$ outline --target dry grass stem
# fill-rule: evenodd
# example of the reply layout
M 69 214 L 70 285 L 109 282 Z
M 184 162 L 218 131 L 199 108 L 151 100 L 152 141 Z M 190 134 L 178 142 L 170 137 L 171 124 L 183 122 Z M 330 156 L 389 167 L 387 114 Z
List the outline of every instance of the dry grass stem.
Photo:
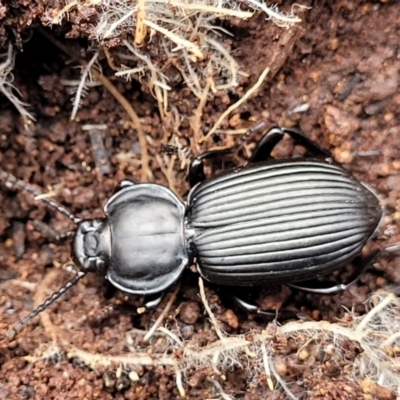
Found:
M 199 152 L 198 143 L 200 139 L 201 123 L 201 119 L 203 114 L 203 110 L 206 104 L 212 82 L 212 78 L 209 78 L 203 91 L 200 98 L 198 105 L 193 114 L 194 114 L 189 120 L 190 125 L 193 131 L 193 139 L 195 148 L 191 150 L 195 150 L 197 153 Z
M 135 366 L 171 366 L 175 371 L 177 387 L 181 396 L 185 395 L 183 384 L 183 374 L 192 368 L 212 368 L 217 375 L 223 374 L 234 365 L 247 370 L 250 368 L 253 379 L 263 380 L 266 374 L 269 390 L 276 390 L 277 386 L 281 387 L 287 397 L 292 400 L 299 399 L 293 393 L 284 379 L 276 370 L 274 356 L 280 349 L 275 347 L 279 337 L 286 337 L 299 344 L 298 349 L 304 348 L 304 343 L 321 342 L 321 346 L 334 346 L 336 358 L 343 359 L 342 340 L 349 340 L 358 344 L 363 351 L 351 364 L 349 374 L 360 381 L 366 377 L 382 386 L 398 391 L 400 380 L 400 373 L 396 357 L 392 357 L 399 345 L 398 329 L 400 318 L 400 310 L 397 298 L 393 294 L 381 293 L 376 295 L 371 299 L 372 309 L 362 317 L 353 317 L 354 324 L 343 326 L 338 323 L 331 323 L 324 321 L 292 322 L 274 328 L 272 335 L 265 331 L 258 334 L 251 332 L 245 335 L 235 336 L 228 336 L 221 331 L 205 299 L 204 288 L 200 282 L 201 297 L 219 336 L 219 340 L 206 345 L 201 346 L 194 340 L 183 341 L 170 329 L 159 326 L 158 330 L 173 340 L 167 353 L 163 346 L 161 352 L 157 352 L 157 340 L 146 350 L 134 351 L 121 355 L 106 355 L 87 352 L 63 340 L 63 334 L 60 328 L 53 325 L 49 316 L 50 311 L 46 311 L 41 314 L 41 321 L 46 331 L 53 340 L 47 351 L 41 351 L 41 359 L 54 356 L 60 357 L 61 351 L 67 351 L 67 358 L 77 358 L 95 371 L 100 366 L 110 368 L 114 366 L 130 369 Z M 49 272 L 38 287 L 35 297 L 35 304 L 40 304 L 58 274 L 57 269 Z M 213 382 L 221 398 L 231 398 L 219 382 Z M 35 362 L 39 357 L 29 357 L 25 360 Z M 178 355 L 174 356 L 177 348 Z
M 195 44 L 183 38 L 152 22 L 148 20 L 144 20 L 144 24 L 150 28 L 162 34 L 173 42 L 178 46 L 176 50 L 181 48 L 181 47 L 185 48 L 201 61 L 204 57 L 204 56 L 199 47 Z
M 177 293 L 179 292 L 180 288 L 180 284 L 177 284 L 175 289 L 170 295 L 170 297 L 164 309 L 159 316 L 153 325 L 144 337 L 144 341 L 148 342 L 151 337 L 152 337 L 154 333 L 158 328 L 166 316 L 170 309 L 173 303 L 176 299 Z
M 104 86 L 115 98 L 121 105 L 125 110 L 131 119 L 133 127 L 135 128 L 137 132 L 140 145 L 141 153 L 141 181 L 146 182 L 152 177 L 152 173 L 149 166 L 149 155 L 148 153 L 146 136 L 144 132 L 139 118 L 134 109 L 130 103 L 107 78 L 99 73 L 93 69 L 92 72 L 94 77 L 101 82 Z
M 251 87 L 245 94 L 244 96 L 235 103 L 230 106 L 227 110 L 223 112 L 214 125 L 205 137 L 200 140 L 201 143 L 205 141 L 211 137 L 219 127 L 228 115 L 251 97 L 260 87 L 264 81 L 270 70 L 270 68 L 268 67 L 263 70 L 263 71 L 257 81 L 256 84 Z
M 238 85 L 238 75 L 247 75 L 240 71 L 229 49 L 224 46 L 220 33 L 230 34 L 226 30 L 214 22 L 218 19 L 227 18 L 249 19 L 257 9 L 274 22 L 285 27 L 300 21 L 293 13 L 294 5 L 288 14 L 280 12 L 276 6 L 269 7 L 261 0 L 212 0 L 205 2 L 197 0 L 139 0 L 135 1 L 125 0 L 90 0 L 82 2 L 74 0 L 66 3 L 65 7 L 55 16 L 48 14 L 48 20 L 50 24 L 60 23 L 72 11 L 78 15 L 87 13 L 91 9 L 98 17 L 92 28 L 92 33 L 104 50 L 108 61 L 112 69 L 117 71 L 118 76 L 124 76 L 128 79 L 133 78 L 150 87 L 159 104 L 163 104 L 164 112 L 167 108 L 169 86 L 167 80 L 159 79 L 166 64 L 171 63 L 179 70 L 186 84 L 198 98 L 201 98 L 204 84 L 209 78 L 213 79 L 211 86 L 212 92 L 231 90 Z M 137 54 L 131 60 L 130 66 L 118 62 L 131 51 L 126 44 L 128 42 L 136 47 L 152 46 L 153 36 L 157 36 L 157 41 L 160 52 L 142 52 L 149 55 L 149 61 L 144 66 Z M 103 42 L 114 39 L 120 40 L 121 46 L 111 50 L 107 49 Z M 161 103 L 158 89 L 153 92 L 153 86 L 161 87 L 163 101 Z M 243 3 L 249 7 L 249 11 L 241 10 Z M 206 56 L 209 63 L 200 63 Z
M 84 67 L 83 65 L 83 70 L 79 84 L 78 84 L 75 96 L 75 100 L 73 102 L 73 109 L 71 113 L 70 120 L 72 121 L 75 119 L 78 109 L 81 104 L 81 99 L 86 93 L 85 87 L 86 83 L 86 79 L 91 76 L 91 70 L 93 66 L 93 65 L 97 59 L 99 54 L 97 51 L 90 60 Z
M 146 0 L 137 0 L 138 5 L 136 29 L 134 37 L 134 43 L 136 46 L 140 46 L 145 38 L 147 33 L 147 30 L 144 21 L 146 17 L 146 12 L 145 8 L 146 4 Z
M 30 105 L 19 99 L 13 92 L 14 91 L 20 94 L 17 88 L 13 84 L 13 78 L 12 71 L 14 67 L 15 55 L 13 47 L 11 43 L 9 43 L 7 53 L 0 54 L 0 59 L 4 60 L 0 65 L 0 92 L 13 104 L 20 114 L 24 122 L 24 125 L 27 125 L 31 122 L 28 120 L 34 121 L 35 119 L 32 114 L 25 109 Z
M 209 316 L 215 330 L 220 340 L 223 341 L 226 339 L 226 335 L 222 332 L 221 328 L 220 328 L 218 320 L 215 317 L 208 303 L 206 298 L 203 280 L 200 276 L 199 279 L 199 284 L 200 296 L 204 306 Z

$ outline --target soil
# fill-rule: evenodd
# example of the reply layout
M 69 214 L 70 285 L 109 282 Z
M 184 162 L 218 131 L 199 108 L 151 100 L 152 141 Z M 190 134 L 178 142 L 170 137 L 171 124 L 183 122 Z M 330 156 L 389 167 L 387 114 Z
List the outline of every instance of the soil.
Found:
M 242 71 L 248 72 L 234 92 L 209 96 L 203 110 L 200 133 L 205 135 L 226 108 L 246 93 L 267 65 L 272 68 L 261 88 L 222 123 L 221 129 L 226 131 L 201 144 L 195 143 L 189 120 L 198 101 L 178 80 L 171 90 L 170 105 L 179 111 L 182 119 L 178 133 L 170 129 L 167 120 L 161 121 L 157 103 L 145 85 L 115 78 L 104 54 L 99 57 L 103 72 L 130 103 L 138 115 L 146 136 L 151 174 L 146 174 L 149 180 L 172 188 L 184 199 L 189 190 L 181 164 L 162 149 L 168 139 L 176 137 L 195 154 L 212 147 L 232 145 L 238 137 L 225 132 L 250 127 L 264 118 L 272 125 L 297 126 L 310 138 L 331 151 L 334 158 L 359 179 L 376 190 L 385 209 L 385 215 L 378 237 L 366 247 L 365 253 L 399 244 L 400 196 L 400 49 L 400 9 L 396 1 L 343 1 L 309 2 L 310 8 L 301 12 L 302 23 L 287 30 L 270 24 L 261 13 L 247 21 L 227 20 L 223 26 L 234 34 L 228 41 Z M 73 276 L 64 265 L 71 262 L 70 247 L 67 243 L 55 244 L 51 229 L 64 233 L 75 228 L 72 222 L 28 194 L 2 183 L 0 193 L 0 399 L 176 399 L 180 395 L 176 381 L 177 372 L 173 365 L 138 365 L 133 354 L 140 352 L 156 358 L 161 355 L 179 360 L 183 351 L 170 343 L 174 340 L 158 331 L 147 344 L 143 336 L 165 308 L 173 289 L 154 310 L 139 315 L 136 310 L 144 304 L 141 297 L 127 296 L 109 287 L 102 277 L 89 274 L 37 318 L 33 319 L 12 341 L 6 337 L 8 329 Z M 62 80 L 80 79 L 75 62 L 42 34 L 40 24 L 41 6 L 27 0 L 18 6 L 0 5 L 2 49 L 6 49 L 6 39 L 8 35 L 24 49 L 17 55 L 13 82 L 37 119 L 26 127 L 15 109 L 4 97 L 0 97 L 0 168 L 46 193 L 80 218 L 102 217 L 102 207 L 122 178 L 141 181 L 140 145 L 138 135 L 124 109 L 103 85 L 91 88 L 83 100 L 75 121 L 70 121 L 71 95 Z M 297 339 L 277 338 L 270 349 L 274 353 L 275 367 L 297 398 L 316 399 L 394 399 L 396 394 L 389 389 L 353 378 L 350 367 L 361 351 L 354 343 L 347 343 L 345 358 L 331 362 L 325 357 L 317 357 L 318 348 L 299 335 Z M 285 308 L 305 319 L 336 322 L 352 309 L 355 315 L 366 313 L 366 302 L 371 292 L 390 286 L 395 289 L 400 283 L 399 253 L 386 251 L 350 290 L 336 295 L 317 295 L 283 287 L 265 288 L 254 299 L 264 309 Z M 251 372 L 252 361 L 236 363 L 226 360 L 226 369 L 217 371 L 209 365 L 190 365 L 184 371 L 182 387 L 189 399 L 225 398 L 262 399 L 284 399 L 286 395 L 278 385 L 271 391 L 268 387 L 265 371 Z M 215 342 L 218 338 L 198 295 L 198 274 L 188 269 L 162 325 L 188 345 L 202 347 Z M 207 300 L 221 326 L 230 336 L 265 330 L 269 321 L 238 309 L 228 295 L 230 291 L 205 282 Z M 71 25 L 47 31 L 73 53 L 86 55 L 88 43 L 83 28 L 70 40 Z M 350 266 L 331 275 L 328 279 L 343 282 L 352 274 Z M 229 165 L 243 163 L 252 149 L 247 143 Z M 275 155 L 285 155 L 294 150 L 286 140 Z M 87 124 L 105 124 L 107 129 L 82 129 Z

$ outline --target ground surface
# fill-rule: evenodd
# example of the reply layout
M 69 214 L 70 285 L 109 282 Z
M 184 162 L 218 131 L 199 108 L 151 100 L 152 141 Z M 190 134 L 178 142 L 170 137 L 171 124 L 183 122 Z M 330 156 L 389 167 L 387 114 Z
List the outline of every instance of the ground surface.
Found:
M 377 190 L 387 211 L 380 234 L 370 248 L 380 248 L 399 243 L 400 197 L 400 76 L 400 9 L 396 2 L 352 1 L 314 2 L 302 15 L 303 23 L 289 30 L 283 30 L 267 22 L 261 14 L 246 22 L 224 24 L 233 33 L 232 50 L 242 70 L 250 74 L 231 95 L 208 97 L 201 120 L 201 134 L 206 134 L 223 111 L 253 85 L 264 68 L 270 66 L 271 72 L 259 91 L 222 123 L 224 130 L 248 128 L 261 119 L 284 126 L 298 125 L 308 136 L 333 152 L 334 157 L 358 178 Z M 2 185 L 0 192 L 0 380 L 0 399 L 173 399 L 179 396 L 173 366 L 139 366 L 124 362 L 102 365 L 75 355 L 77 349 L 107 357 L 138 351 L 171 355 L 171 348 L 164 336 L 153 336 L 150 346 L 143 341 L 143 331 L 148 330 L 165 307 L 168 295 L 154 311 L 138 316 L 135 311 L 141 299 L 130 299 L 127 305 L 123 295 L 109 291 L 101 277 L 87 276 L 39 318 L 34 319 L 12 342 L 5 337 L 8 328 L 70 278 L 71 274 L 61 268 L 70 260 L 69 245 L 53 245 L 44 234 L 33 228 L 34 220 L 41 221 L 62 232 L 73 229 L 73 224 L 30 196 Z M 23 44 L 24 52 L 18 55 L 14 72 L 15 82 L 37 119 L 26 130 L 16 110 L 0 96 L 0 166 L 20 179 L 37 185 L 43 192 L 54 191 L 56 200 L 82 218 L 102 216 L 101 207 L 114 190 L 117 181 L 125 177 L 140 180 L 140 148 L 137 134 L 121 106 L 103 86 L 91 88 L 73 123 L 69 121 L 71 106 L 69 90 L 60 80 L 80 78 L 68 57 L 36 30 L 25 29 L 22 36 L 31 37 Z M 349 399 L 394 398 L 389 390 L 361 386 L 348 370 L 360 350 L 349 342 L 345 359 L 333 366 L 317 357 L 315 348 L 311 346 L 306 357 L 297 351 L 306 343 L 300 339 L 275 346 L 273 350 L 282 377 L 299 398 Z M 277 298 L 284 298 L 284 306 L 312 319 L 334 321 L 344 316 L 344 307 L 363 314 L 369 293 L 385 286 L 400 284 L 399 256 L 384 253 L 356 286 L 339 295 L 324 296 L 277 288 L 260 295 L 257 301 L 265 309 L 277 307 Z M 155 99 L 139 83 L 117 80 L 102 58 L 103 70 L 138 113 L 146 135 L 153 181 L 165 185 L 172 184 L 180 196 L 185 197 L 189 189 L 179 164 L 160 152 L 170 130 L 166 120 L 161 124 Z M 213 368 L 199 365 L 188 366 L 182 379 L 186 395 L 191 399 L 223 398 L 216 380 L 226 393 L 235 398 L 254 399 L 280 399 L 286 396 L 278 389 L 271 392 L 262 378 L 233 363 L 221 376 Z M 188 271 L 163 325 L 184 340 L 202 347 L 217 339 L 198 296 L 197 275 Z M 236 308 L 224 291 L 206 284 L 207 299 L 226 333 L 236 334 L 265 329 L 266 322 Z M 192 141 L 189 119 L 198 100 L 176 83 L 169 103 L 182 115 L 179 133 L 195 152 L 215 146 L 232 144 L 236 137 L 225 134 L 200 146 Z M 97 167 L 89 132 L 81 130 L 84 124 L 107 124 L 103 137 L 107 162 L 105 170 Z M 85 48 L 85 42 L 66 40 L 56 30 L 53 35 L 74 51 Z M 235 162 L 243 162 L 251 147 L 247 146 Z M 345 272 L 331 277 L 340 280 L 349 274 Z M 112 312 L 106 312 L 108 306 L 117 303 Z

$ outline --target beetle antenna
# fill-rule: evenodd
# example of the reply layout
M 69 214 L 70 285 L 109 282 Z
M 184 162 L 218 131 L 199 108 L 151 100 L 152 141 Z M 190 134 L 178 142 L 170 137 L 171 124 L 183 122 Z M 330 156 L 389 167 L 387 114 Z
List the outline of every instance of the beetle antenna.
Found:
M 32 319 L 42 312 L 57 300 L 61 296 L 73 286 L 81 279 L 86 275 L 86 272 L 78 271 L 76 275 L 69 281 L 57 291 L 55 292 L 40 305 L 36 309 L 32 311 L 26 316 L 21 319 L 7 332 L 7 336 L 9 340 L 12 340 L 19 331 Z
M 55 209 L 60 213 L 71 220 L 76 224 L 82 221 L 80 218 L 75 216 L 64 207 L 59 204 L 55 201 L 47 197 L 44 197 L 43 193 L 23 181 L 16 178 L 16 177 L 0 168 L 0 180 L 5 182 L 6 187 L 11 188 L 14 186 L 33 195 L 35 200 L 39 200 L 44 202 L 51 207 Z

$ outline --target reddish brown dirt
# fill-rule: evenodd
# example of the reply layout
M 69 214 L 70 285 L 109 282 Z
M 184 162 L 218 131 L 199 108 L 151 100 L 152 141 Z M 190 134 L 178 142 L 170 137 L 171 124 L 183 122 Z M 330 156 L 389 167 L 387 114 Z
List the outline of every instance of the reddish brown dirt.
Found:
M 225 24 L 234 34 L 232 49 L 243 70 L 250 74 L 230 97 L 217 95 L 206 103 L 202 120 L 202 133 L 206 133 L 231 101 L 235 101 L 252 86 L 265 66 L 272 65 L 272 71 L 262 89 L 224 122 L 224 129 L 248 127 L 262 119 L 284 126 L 298 125 L 306 135 L 332 151 L 335 159 L 378 192 L 387 211 L 380 234 L 369 250 L 400 243 L 398 224 L 400 219 L 400 125 L 399 58 L 400 10 L 396 1 L 346 1 L 312 2 L 312 8 L 302 13 L 303 23 L 289 32 L 267 23 L 261 14 L 246 22 Z M 137 379 L 129 374 L 130 368 L 117 369 L 118 365 L 89 369 L 80 359 L 67 357 L 69 345 L 103 355 L 122 355 L 130 351 L 129 345 L 146 352 L 147 346 L 138 332 L 131 333 L 133 344 L 127 340 L 127 333 L 133 329 L 147 330 L 165 307 L 167 298 L 153 311 L 137 316 L 135 311 L 141 298 L 126 300 L 124 296 L 108 291 L 102 277 L 87 276 L 39 318 L 34 319 L 12 342 L 5 337 L 8 328 L 34 308 L 35 303 L 61 286 L 71 275 L 61 267 L 70 260 L 69 245 L 52 245 L 44 235 L 33 228 L 33 220 L 42 221 L 61 232 L 74 228 L 73 224 L 30 196 L 2 185 L 0 192 L 0 375 L 0 399 L 174 399 L 178 397 L 174 370 L 169 367 L 136 367 Z M 18 30 L 31 39 L 23 44 L 24 52 L 18 55 L 14 72 L 16 85 L 38 119 L 25 131 L 17 112 L 0 96 L 0 166 L 20 179 L 38 186 L 44 192 L 54 189 L 57 201 L 82 218 L 102 216 L 101 208 L 121 178 L 140 179 L 137 132 L 129 126 L 127 114 L 103 86 L 93 88 L 84 99 L 76 122 L 69 122 L 71 106 L 70 95 L 60 79 L 77 79 L 78 73 L 69 63 L 69 58 L 33 29 L 29 33 L 23 23 Z M 303 361 L 297 352 L 305 343 L 300 340 L 277 344 L 275 351 L 280 363 L 277 367 L 296 395 L 309 399 L 393 399 L 394 393 L 375 386 L 360 386 L 348 371 L 360 349 L 349 343 L 346 360 L 335 366 L 313 357 Z M 345 307 L 361 314 L 365 311 L 364 303 L 371 292 L 386 286 L 400 284 L 399 255 L 384 253 L 356 286 L 339 295 L 316 295 L 283 288 L 260 294 L 259 305 L 271 308 L 282 300 L 285 307 L 310 318 L 334 321 L 343 316 Z M 190 399 L 218 398 L 219 392 L 206 377 L 218 380 L 226 392 L 235 398 L 254 399 L 284 399 L 280 390 L 269 391 L 264 381 L 251 380 L 246 370 L 230 367 L 222 380 L 215 371 L 194 367 L 187 371 L 183 386 Z M 203 346 L 217 339 L 198 296 L 197 275 L 187 271 L 181 289 L 165 321 L 170 330 Z M 139 115 L 148 140 L 154 182 L 167 185 L 161 151 L 163 136 L 156 102 L 144 87 L 135 82 L 128 83 L 112 78 L 118 89 L 131 103 Z M 208 285 L 207 295 L 214 312 L 228 333 L 235 334 L 265 328 L 265 322 L 236 308 L 222 290 Z M 96 167 L 89 134 L 81 129 L 83 124 L 107 124 L 104 140 L 111 172 L 103 176 Z M 170 100 L 183 116 L 180 135 L 191 138 L 188 118 L 196 104 L 191 94 L 176 84 Z M 189 189 L 179 165 L 175 163 L 173 177 L 178 193 L 184 198 Z M 234 143 L 232 136 L 221 136 L 221 140 L 209 141 L 202 148 Z M 58 40 L 75 50 L 85 46 L 83 42 L 67 40 L 54 33 Z M 11 10 L 6 28 L 0 34 L 6 34 L 9 24 L 16 23 L 18 11 Z M 151 347 L 162 353 L 164 344 L 154 339 Z M 334 274 L 333 279 L 346 279 L 348 269 Z M 303 103 L 309 103 L 308 111 L 294 112 Z M 105 76 L 113 75 L 102 58 Z M 110 313 L 106 307 L 117 304 Z M 310 345 L 310 353 L 318 351 Z

